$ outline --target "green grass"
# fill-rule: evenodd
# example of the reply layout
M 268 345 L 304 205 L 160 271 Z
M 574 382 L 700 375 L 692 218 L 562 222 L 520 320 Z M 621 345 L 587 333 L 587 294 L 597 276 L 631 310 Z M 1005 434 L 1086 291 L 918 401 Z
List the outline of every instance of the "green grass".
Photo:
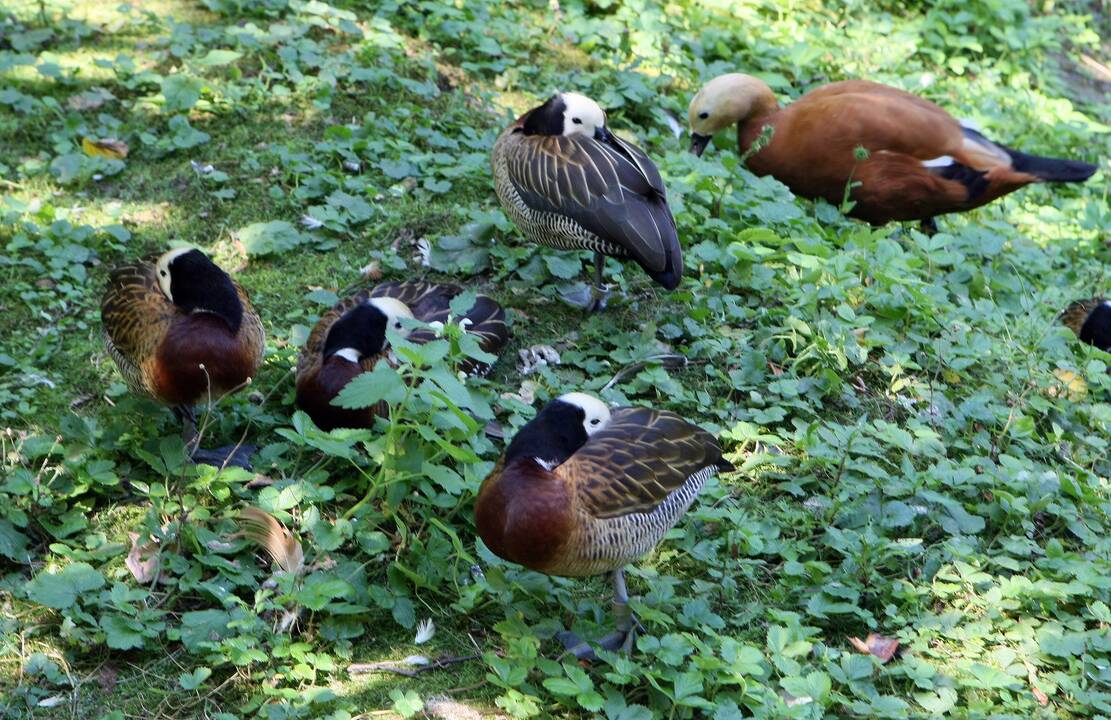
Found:
M 1068 300 L 1108 293 L 1110 86 L 1079 63 L 1083 54 L 1110 63 L 1111 16 L 1100 2 L 739 2 L 386 3 L 212 0 L 122 6 L 50 0 L 0 8 L 0 435 L 5 477 L 0 482 L 0 713 L 6 717 L 375 717 L 416 712 L 421 702 L 445 694 L 492 715 L 620 718 L 886 716 L 1111 717 L 1109 496 L 1111 415 L 1108 355 L 1079 344 L 1055 319 Z M 741 471 L 713 483 L 669 539 L 629 575 L 646 631 L 633 655 L 583 669 L 559 662 L 553 632 L 571 625 L 596 637 L 608 623 L 607 581 L 549 579 L 499 562 L 475 541 L 469 502 L 501 447 L 474 429 L 492 418 L 512 433 L 534 410 L 506 393 L 535 392 L 534 407 L 567 389 L 598 391 L 623 368 L 662 351 L 687 355 L 692 364 L 672 371 L 651 363 L 604 391 L 607 401 L 664 406 L 715 431 Z M 989 137 L 1030 152 L 1101 162 L 1101 172 L 1083 186 L 1033 186 L 969 214 L 940 218 L 943 233 L 927 239 L 910 226 L 870 229 L 739 168 L 728 132 L 699 160 L 669 131 L 664 111 L 685 119 L 686 102 L 704 80 L 731 69 L 760 73 L 785 100 L 823 82 L 862 76 L 915 91 L 980 124 Z M 608 109 L 610 126 L 636 139 L 661 166 L 682 238 L 688 277 L 675 293 L 662 292 L 635 267 L 607 266 L 617 292 L 605 314 L 585 318 L 557 301 L 558 287 L 587 275 L 587 258 L 524 246 L 496 207 L 487 158 L 499 128 L 557 88 L 589 93 Z M 450 406 L 418 390 L 371 434 L 327 438 L 293 426 L 292 369 L 300 340 L 331 298 L 359 285 L 371 263 L 387 278 L 422 276 L 455 281 L 494 296 L 509 309 L 514 337 L 488 379 L 450 401 L 481 420 L 475 427 L 452 424 Z M 100 341 L 98 294 L 113 263 L 178 243 L 197 244 L 234 272 L 261 313 L 268 335 L 266 362 L 251 388 L 212 410 L 209 441 L 248 440 L 263 447 L 256 470 L 274 484 L 248 487 L 254 475 L 178 466 L 171 413 L 127 394 Z M 266 556 L 233 536 L 240 507 L 258 505 L 286 523 L 304 547 L 308 570 L 295 578 L 272 572 Z M 160 582 L 140 585 L 124 565 L 130 534 L 162 537 Z M 391 673 L 348 675 L 347 665 L 400 659 L 481 656 L 410 678 Z M 289 222 L 295 248 L 268 254 L 243 242 L 253 224 Z M 884 666 L 854 652 L 847 638 L 872 632 L 899 639 L 903 652 Z M 558 346 L 563 362 L 522 379 L 515 353 L 538 343 Z M 124 139 L 132 152 L 121 164 L 84 157 L 84 136 Z M 68 99 L 101 87 L 115 97 L 97 108 L 70 109 Z M 414 622 L 431 617 L 438 629 L 431 643 L 413 645 Z M 442 363 L 402 369 L 431 389 Z M 188 631 L 226 610 L 207 642 Z M 369 489 L 374 493 L 351 522 L 343 516 Z M 276 629 L 287 610 L 301 613 L 292 631 Z M 305 214 L 327 222 L 308 231 Z

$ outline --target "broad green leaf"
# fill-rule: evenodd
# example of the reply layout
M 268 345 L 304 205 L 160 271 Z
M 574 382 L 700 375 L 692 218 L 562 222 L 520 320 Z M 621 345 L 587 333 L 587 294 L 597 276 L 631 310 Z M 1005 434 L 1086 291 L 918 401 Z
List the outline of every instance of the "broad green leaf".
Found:
M 71 607 L 88 593 L 104 586 L 105 582 L 102 574 L 86 563 L 78 562 L 69 565 L 57 573 L 42 572 L 24 586 L 31 601 L 59 610 Z
M 162 93 L 165 99 L 164 109 L 170 113 L 188 111 L 200 100 L 203 83 L 200 79 L 184 74 L 174 74 L 164 78 L 161 85 Z
M 348 409 L 358 409 L 372 407 L 382 401 L 392 404 L 400 402 L 405 396 L 404 384 L 400 375 L 385 362 L 379 362 L 371 371 L 360 374 L 347 384 L 333 400 L 331 404 Z

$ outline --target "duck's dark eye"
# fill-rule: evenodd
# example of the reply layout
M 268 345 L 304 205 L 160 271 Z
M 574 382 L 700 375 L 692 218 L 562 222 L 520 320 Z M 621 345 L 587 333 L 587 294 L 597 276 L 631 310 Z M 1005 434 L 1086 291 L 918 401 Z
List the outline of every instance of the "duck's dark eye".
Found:
M 600 423 L 600 419 L 596 418 L 595 418 L 590 421 L 590 425 L 594 426 L 598 425 Z
M 575 124 L 581 125 L 583 121 L 579 118 L 572 118 L 572 122 Z
M 709 113 L 705 111 L 702 112 L 697 116 L 701 119 L 706 119 L 709 117 Z
M 161 270 L 160 272 L 161 276 L 165 277 L 167 275 L 167 271 L 165 270 Z

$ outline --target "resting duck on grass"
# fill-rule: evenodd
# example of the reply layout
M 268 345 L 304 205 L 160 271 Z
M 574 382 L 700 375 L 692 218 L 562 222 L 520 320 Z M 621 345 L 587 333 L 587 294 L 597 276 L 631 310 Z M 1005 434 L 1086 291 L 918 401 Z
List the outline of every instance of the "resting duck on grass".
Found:
M 519 431 L 479 490 L 475 506 L 476 527 L 487 548 L 500 557 L 548 575 L 581 576 L 613 572 L 617 629 L 599 643 L 604 649 L 631 648 L 636 622 L 628 609 L 623 567 L 650 552 L 685 513 L 709 477 L 734 467 L 722 457 L 721 447 L 711 434 L 671 413 L 640 407 L 609 408 L 593 395 L 570 392 L 549 403 Z M 593 650 L 570 631 L 559 635 L 568 650 L 581 658 L 593 657 Z
M 592 99 L 573 93 L 560 93 L 520 117 L 495 142 L 492 159 L 496 193 L 507 215 L 530 241 L 564 250 L 593 250 L 596 280 L 590 293 L 564 295 L 569 303 L 595 312 L 606 304 L 602 281 L 605 256 L 633 259 L 658 283 L 670 291 L 679 285 L 683 269 L 680 245 L 661 176 L 653 163 L 641 150 L 607 130 L 605 113 Z
M 1100 298 L 1093 298 L 1071 303 L 1061 316 L 1061 321 L 1075 333 L 1080 340 L 1106 352 L 1111 352 L 1111 300 Z
M 199 448 L 194 406 L 201 402 L 217 399 L 248 385 L 261 364 L 264 347 L 264 329 L 243 288 L 199 250 L 183 248 L 116 267 L 112 272 L 100 308 L 107 349 L 131 390 L 171 407 L 183 424 L 183 437 L 194 461 L 219 466 L 226 463 L 248 468 L 253 446 L 205 450 Z
M 428 323 L 448 321 L 452 300 L 464 291 L 460 286 L 417 281 L 384 283 L 342 299 L 317 322 L 299 356 L 296 377 L 296 403 L 322 429 L 371 427 L 375 417 L 384 414 L 387 409 L 384 403 L 376 407 L 352 410 L 330 404 L 346 384 L 362 373 L 371 370 L 388 353 L 386 331 L 389 326 L 411 342 L 424 343 L 436 338 L 432 330 L 420 329 L 409 332 L 401 322 L 404 317 Z M 504 309 L 490 297 L 478 295 L 473 306 L 461 320 L 468 332 L 478 337 L 480 346 L 486 352 L 497 354 L 509 340 Z M 474 362 L 467 362 L 460 368 L 466 372 L 487 369 Z
M 1032 156 L 990 141 L 975 128 L 957 120 L 930 101 L 889 86 L 862 80 L 837 82 L 814 89 L 782 109 L 767 84 L 745 74 L 725 74 L 710 81 L 690 102 L 691 152 L 701 155 L 714 133 L 736 123 L 740 153 L 747 154 L 767 126 L 773 130 L 769 141 L 747 158 L 747 167 L 757 175 L 772 175 L 800 196 L 840 204 L 851 181 L 851 216 L 877 225 L 900 220 L 920 220 L 927 231 L 936 231 L 934 216 L 973 209 L 1034 182 L 1083 182 L 1098 168 L 1085 162 Z M 868 151 L 865 160 L 857 157 L 858 147 Z

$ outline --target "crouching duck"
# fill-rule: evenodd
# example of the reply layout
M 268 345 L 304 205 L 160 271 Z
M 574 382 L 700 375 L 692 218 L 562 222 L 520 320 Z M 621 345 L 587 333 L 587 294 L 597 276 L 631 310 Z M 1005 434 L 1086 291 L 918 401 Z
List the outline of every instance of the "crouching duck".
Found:
M 560 93 L 518 118 L 495 142 L 492 159 L 496 193 L 507 215 L 530 241 L 560 249 L 594 251 L 595 283 L 590 293 L 566 293 L 565 300 L 592 311 L 605 307 L 602 281 L 605 256 L 634 260 L 658 283 L 670 291 L 678 286 L 684 269 L 675 222 L 667 202 L 665 186 L 655 165 L 639 148 L 618 138 L 606 128 L 606 115 L 594 100 L 575 93 Z
M 1034 182 L 1082 182 L 1090 177 L 1098 166 L 1082 162 L 1029 155 L 991 141 L 973 127 L 963 124 L 930 101 L 889 86 L 862 80 L 837 82 L 814 89 L 783 109 L 765 82 L 745 74 L 725 74 L 710 81 L 690 102 L 691 151 L 701 155 L 714 133 L 736 123 L 741 155 L 752 152 L 746 164 L 757 175 L 773 175 L 799 196 L 841 204 L 849 183 L 856 183 L 848 196 L 855 203 L 848 214 L 873 224 L 902 220 L 921 220 L 925 231 L 936 231 L 934 216 L 973 209 Z M 765 147 L 752 149 L 766 126 L 773 129 Z M 867 158 L 857 158 L 857 147 L 867 151 Z
M 1080 340 L 1106 352 L 1111 352 L 1111 300 L 1100 298 L 1092 298 L 1071 303 L 1061 316 L 1061 321 L 1075 333 Z
M 609 408 L 596 397 L 574 391 L 551 402 L 518 432 L 478 492 L 475 507 L 476 530 L 489 549 L 500 557 L 545 574 L 572 577 L 612 572 L 617 630 L 599 643 L 604 649 L 630 648 L 636 623 L 628 609 L 623 567 L 651 551 L 686 512 L 708 478 L 734 467 L 723 458 L 720 446 L 713 435 L 669 412 L 640 407 Z M 594 651 L 571 632 L 563 632 L 559 638 L 578 658 L 591 658 Z
M 402 321 L 403 317 L 428 323 L 448 321 L 451 301 L 464 291 L 460 286 L 416 281 L 384 283 L 356 293 L 340 301 L 317 322 L 299 356 L 296 375 L 296 403 L 322 429 L 372 427 L 375 418 L 386 413 L 386 405 L 354 410 L 333 405 L 332 401 L 345 385 L 360 374 L 371 369 L 387 355 L 387 328 L 392 328 L 411 342 L 424 343 L 436 338 L 433 330 L 421 328 L 409 332 Z M 460 321 L 468 332 L 476 336 L 482 350 L 496 355 L 509 340 L 504 309 L 490 297 L 478 295 L 473 306 Z M 489 369 L 474 361 L 466 361 L 460 369 L 466 372 L 479 372 Z
M 254 447 L 246 446 L 203 450 L 198 445 L 194 406 L 203 401 L 214 400 L 247 386 L 260 366 L 264 349 L 264 329 L 245 292 L 230 276 L 198 249 L 182 248 L 116 267 L 111 273 L 101 306 L 101 315 L 107 349 L 130 389 L 171 407 L 183 425 L 183 436 L 194 462 L 217 465 L 230 464 L 247 467 Z

